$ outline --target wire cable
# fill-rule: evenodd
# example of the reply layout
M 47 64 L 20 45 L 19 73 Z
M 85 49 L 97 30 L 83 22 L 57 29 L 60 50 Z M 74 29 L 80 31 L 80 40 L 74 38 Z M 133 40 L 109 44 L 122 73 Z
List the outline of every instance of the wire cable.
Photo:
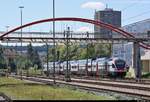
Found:
M 121 11 L 124 11 L 128 9 L 129 8 L 136 6 L 137 3 L 138 5 L 137 1 L 136 3 L 133 3 L 123 8 Z
M 123 21 L 127 21 L 131 19 L 136 18 L 140 16 L 142 16 L 146 14 L 150 13 L 150 10 L 139 14 L 135 16 L 130 17 L 125 19 L 123 19 Z

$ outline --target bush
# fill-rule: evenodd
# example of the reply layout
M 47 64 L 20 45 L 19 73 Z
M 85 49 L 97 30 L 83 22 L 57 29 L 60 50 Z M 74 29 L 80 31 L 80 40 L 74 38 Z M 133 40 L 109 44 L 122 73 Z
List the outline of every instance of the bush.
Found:
M 129 70 L 126 75 L 126 78 L 135 78 L 135 73 L 133 68 L 131 67 L 130 66 Z
M 142 76 L 142 78 L 150 78 L 150 72 L 146 72 L 148 73 L 144 73 Z

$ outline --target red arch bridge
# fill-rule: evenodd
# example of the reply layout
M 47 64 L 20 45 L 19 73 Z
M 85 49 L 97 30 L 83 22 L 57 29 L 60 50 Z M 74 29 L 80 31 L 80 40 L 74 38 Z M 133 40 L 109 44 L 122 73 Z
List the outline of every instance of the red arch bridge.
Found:
M 139 46 L 140 46 L 146 49 L 150 50 L 150 45 L 145 43 L 145 42 L 149 42 L 150 40 L 149 38 L 135 38 L 135 36 L 134 35 L 127 32 L 110 24 L 107 24 L 103 22 L 99 21 L 91 20 L 92 19 L 78 18 L 71 18 L 65 17 L 63 18 L 53 18 L 41 20 L 32 22 L 15 28 L 1 35 L 0 38 L 1 41 L 8 40 L 15 40 L 20 39 L 22 41 L 23 39 L 27 41 L 27 40 L 31 40 L 32 41 L 36 39 L 36 40 L 41 39 L 43 41 L 47 42 L 49 40 L 54 40 L 54 38 L 50 37 L 52 38 L 46 37 L 48 38 L 40 37 L 6 37 L 6 35 L 8 35 L 18 30 L 29 26 L 38 24 L 47 22 L 58 21 L 71 21 L 87 23 L 95 25 L 101 27 L 106 28 L 113 31 L 114 32 L 121 34 L 121 35 L 125 37 L 123 38 L 110 38 L 112 39 L 104 38 L 87 38 L 89 39 L 85 38 L 68 38 L 68 39 L 77 41 L 77 40 L 79 41 L 84 40 L 97 41 L 95 42 L 100 41 L 104 41 L 102 40 L 109 41 L 119 41 L 121 40 L 130 41 L 134 42 L 135 48 L 132 49 L 136 50 L 134 52 L 134 59 L 133 57 L 134 61 L 134 68 L 137 68 L 137 75 L 139 76 L 141 73 L 141 68 L 139 66 L 139 61 L 140 59 L 138 57 L 140 53 Z M 55 40 L 60 40 L 58 41 L 62 40 L 62 41 L 66 39 L 67 38 L 55 38 Z
M 123 38 L 122 40 L 130 40 L 130 39 L 134 41 L 134 42 L 139 41 L 141 47 L 146 48 L 144 49 L 149 49 L 150 51 L 150 45 L 147 44 L 142 41 L 149 41 L 149 38 L 141 39 L 137 39 L 131 34 L 121 29 L 116 27 L 109 24 L 104 23 L 104 22 L 92 20 L 91 19 L 79 18 L 70 18 L 64 17 L 66 18 L 54 18 L 53 20 L 53 18 L 41 20 L 29 23 L 15 28 L 5 33 L 0 36 L 0 40 L 9 39 L 9 40 L 12 39 L 48 39 L 46 38 L 28 38 L 30 37 L 26 38 L 25 37 L 23 38 L 9 37 L 9 38 L 5 36 L 8 35 L 18 30 L 29 26 L 34 25 L 41 23 L 56 21 L 71 21 L 82 22 L 96 25 L 100 27 L 106 28 L 118 33 L 122 35 L 128 39 Z M 102 38 L 95 38 L 97 39 L 92 39 L 95 40 L 102 40 Z M 118 40 L 122 38 L 118 38 L 118 39 L 112 38 L 111 40 Z M 110 40 L 108 39 L 104 38 L 104 40 Z M 83 40 L 81 39 L 75 39 L 78 40 Z M 58 38 L 61 39 L 65 39 L 63 38 Z M 51 39 L 53 39 L 52 37 Z M 58 39 L 57 37 L 56 39 Z

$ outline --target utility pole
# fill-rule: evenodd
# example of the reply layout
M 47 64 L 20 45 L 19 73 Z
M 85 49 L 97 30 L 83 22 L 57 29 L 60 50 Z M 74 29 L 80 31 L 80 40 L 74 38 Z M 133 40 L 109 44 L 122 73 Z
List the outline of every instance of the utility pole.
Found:
M 22 8 L 23 10 L 24 6 L 19 6 L 20 10 L 21 18 L 21 27 L 22 25 Z M 21 30 L 21 57 L 23 55 L 22 52 L 22 27 Z M 22 79 L 22 67 L 21 69 L 21 81 Z
M 48 45 L 48 43 L 46 43 L 47 49 L 47 61 L 46 59 L 47 63 L 47 77 L 49 77 L 49 62 L 48 64 L 49 60 L 48 62 L 49 53 L 48 48 L 49 50 Z
M 55 39 L 55 21 L 53 20 L 53 42 L 54 46 L 53 44 L 54 51 L 53 60 L 53 83 L 56 84 L 55 77 L 55 66 L 56 56 L 56 52 Z M 53 0 L 53 19 L 56 19 L 55 18 L 55 0 Z
M 133 67 L 135 71 L 136 79 L 138 82 L 140 80 L 141 76 L 141 60 L 140 49 L 139 42 L 134 42 L 133 45 Z
M 86 40 L 87 44 L 87 56 L 86 67 L 86 71 L 88 77 L 88 57 L 89 59 L 88 55 L 89 57 L 88 52 L 88 43 L 89 33 L 87 31 L 87 42 Z
M 67 67 L 66 70 L 66 82 L 71 82 L 70 73 L 68 64 L 69 65 L 70 65 L 69 62 L 69 40 L 68 39 L 70 35 L 70 27 L 68 27 L 67 30 L 66 34 L 67 32 L 66 36 L 67 40 L 67 46 L 66 44 L 67 48 L 66 51 L 67 53 L 66 58 L 67 56 L 67 60 L 66 67 Z

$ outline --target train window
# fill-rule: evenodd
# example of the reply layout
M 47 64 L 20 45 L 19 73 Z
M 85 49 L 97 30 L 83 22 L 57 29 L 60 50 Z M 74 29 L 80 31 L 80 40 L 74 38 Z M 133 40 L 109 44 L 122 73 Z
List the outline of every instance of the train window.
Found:
M 72 69 L 75 69 L 76 67 L 77 66 L 72 66 Z
M 88 68 L 91 68 L 91 66 L 88 66 Z
M 124 68 L 125 66 L 125 61 L 121 60 L 117 60 L 119 61 L 115 61 L 115 64 L 117 68 Z
M 112 68 L 115 68 L 115 66 L 116 65 L 112 64 Z

